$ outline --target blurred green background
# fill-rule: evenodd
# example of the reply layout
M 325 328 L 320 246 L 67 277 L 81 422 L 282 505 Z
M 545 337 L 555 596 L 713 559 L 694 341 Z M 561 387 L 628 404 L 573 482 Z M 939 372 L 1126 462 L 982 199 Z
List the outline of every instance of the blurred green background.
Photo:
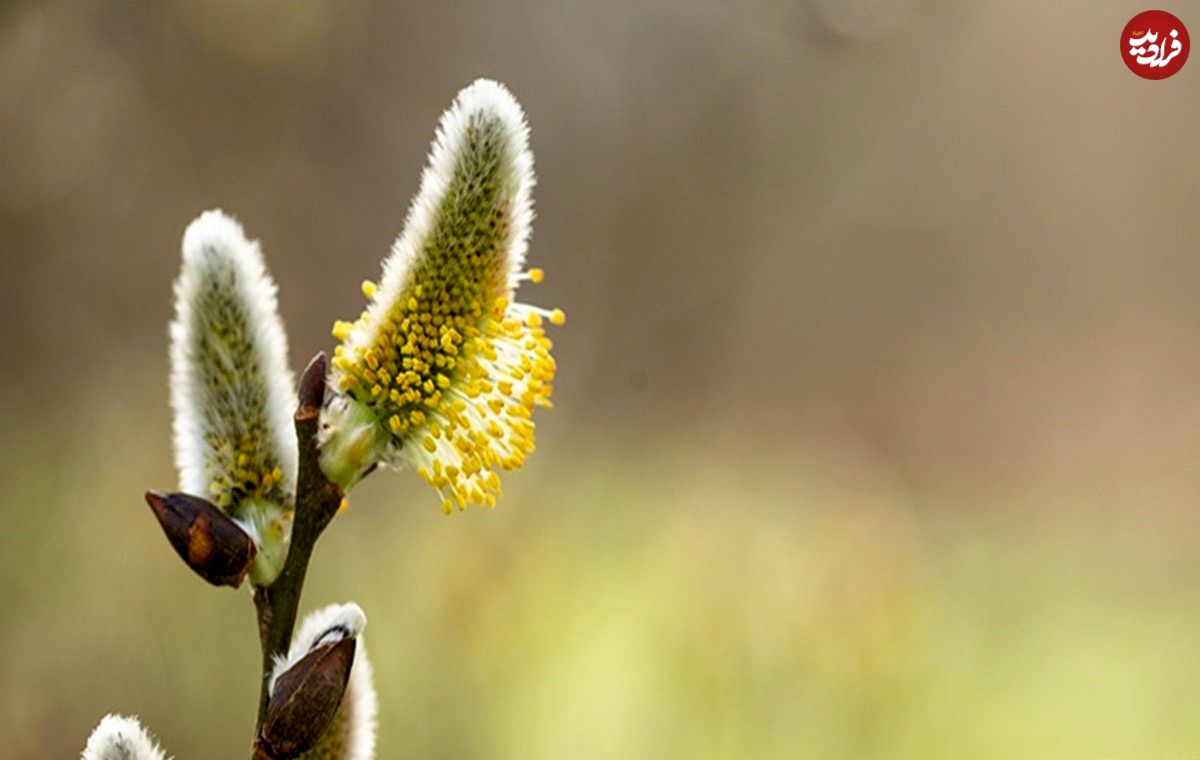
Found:
M 1199 60 L 1166 82 L 1142 82 L 1123 68 L 1117 36 L 1141 4 L 917 0 L 581 3 L 183 2 L 0 3 L 0 756 L 73 758 L 105 711 L 137 713 L 180 758 L 244 757 L 253 723 L 258 657 L 250 595 L 205 587 L 172 554 L 140 497 L 144 488 L 173 486 L 166 387 L 166 327 L 182 229 L 201 210 L 219 205 L 241 218 L 279 281 L 294 367 L 331 345 L 330 324 L 361 309 L 360 280 L 375 276 L 414 190 L 438 114 L 477 75 L 504 80 L 528 110 L 539 177 L 532 262 L 549 273 L 530 299 L 567 309 L 569 325 L 556 333 L 556 410 L 539 416 L 539 453 L 507 483 L 500 507 L 443 519 L 434 494 L 407 475 L 372 476 L 317 548 L 304 607 L 352 599 L 364 606 L 381 699 L 380 758 L 737 758 L 1182 757 L 1200 754 L 1200 480 L 1195 462 L 1200 436 Z M 1200 32 L 1200 2 L 1169 7 Z

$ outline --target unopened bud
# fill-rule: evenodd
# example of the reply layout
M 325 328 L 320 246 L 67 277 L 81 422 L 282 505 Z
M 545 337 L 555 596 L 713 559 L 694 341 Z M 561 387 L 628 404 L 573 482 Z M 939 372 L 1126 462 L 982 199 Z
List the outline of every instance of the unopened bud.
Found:
M 239 587 L 257 552 L 255 542 L 240 526 L 213 504 L 201 498 L 181 493 L 161 493 L 150 491 L 144 497 L 157 518 L 170 543 L 185 563 L 212 585 Z
M 354 660 L 356 641 L 352 636 L 316 646 L 294 665 L 275 679 L 256 751 L 273 760 L 290 760 L 314 747 L 331 724 L 341 705 Z
M 327 358 L 324 352 L 318 352 L 313 358 L 301 376 L 298 392 L 298 403 L 297 416 L 319 414 L 324 402 L 326 388 Z

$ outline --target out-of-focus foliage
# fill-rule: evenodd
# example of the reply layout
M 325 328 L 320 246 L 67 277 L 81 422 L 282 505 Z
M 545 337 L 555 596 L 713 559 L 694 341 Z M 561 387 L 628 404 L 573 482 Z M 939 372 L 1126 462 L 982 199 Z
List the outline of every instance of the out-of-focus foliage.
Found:
M 639 440 L 640 456 L 627 456 L 633 440 L 596 435 L 573 447 L 560 431 L 510 489 L 506 505 L 453 521 L 419 507 L 423 484 L 374 479 L 357 490 L 351 508 L 337 518 L 315 555 L 306 608 L 353 596 L 371 611 L 372 651 L 380 697 L 380 752 L 390 757 L 796 757 L 987 757 L 1180 752 L 1200 740 L 1188 713 L 1200 665 L 1192 640 L 1200 615 L 1191 595 L 1198 578 L 1178 525 L 1147 525 L 1127 509 L 1171 499 L 1090 490 L 912 493 L 875 461 L 802 449 L 793 457 L 735 444 L 733 451 L 699 450 L 687 439 Z M 18 655 L 0 660 L 0 728 L 17 758 L 68 756 L 106 708 L 138 713 L 180 757 L 237 756 L 252 729 L 257 652 L 249 597 L 200 585 L 172 555 L 137 496 L 147 472 L 170 476 L 169 453 L 149 445 L 168 426 L 165 408 L 135 425 L 117 425 L 141 403 L 118 391 L 110 409 L 89 412 L 114 432 L 101 441 L 67 419 L 56 419 L 73 456 L 53 458 L 42 435 L 5 449 L 8 521 L 0 539 L 6 609 L 0 646 Z M 130 451 L 149 455 L 150 462 L 131 467 Z
M 360 278 L 378 269 L 413 193 L 434 123 L 450 94 L 480 75 L 506 81 L 528 111 L 539 179 L 531 258 L 550 272 L 538 295 L 572 316 L 555 341 L 556 397 L 527 468 L 506 482 L 502 506 L 443 520 L 416 476 L 367 481 L 316 549 L 305 609 L 353 598 L 366 610 L 380 701 L 381 758 L 1182 757 L 1200 746 L 1194 706 L 1200 699 L 1200 520 L 1196 452 L 1200 450 L 1200 244 L 1197 62 L 1169 81 L 1144 83 L 1120 65 L 1116 38 L 1132 9 L 1073 2 L 904 0 L 719 3 L 482 3 L 49 1 L 0 5 L 0 730 L 7 758 L 72 757 L 105 712 L 136 713 L 181 759 L 245 755 L 252 729 L 258 657 L 250 599 L 198 583 L 164 543 L 140 494 L 173 484 L 165 357 L 180 233 L 198 211 L 218 205 L 250 222 L 271 257 L 295 364 L 332 345 L 330 321 L 361 308 Z

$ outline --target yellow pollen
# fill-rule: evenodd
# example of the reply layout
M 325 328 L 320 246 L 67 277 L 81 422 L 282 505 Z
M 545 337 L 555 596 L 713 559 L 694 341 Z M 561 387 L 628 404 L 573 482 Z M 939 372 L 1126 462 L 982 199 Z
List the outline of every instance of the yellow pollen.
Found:
M 388 293 L 371 281 L 362 282 L 363 295 L 375 301 L 373 316 L 364 312 L 355 323 L 336 322 L 333 333 L 341 342 L 332 361 L 338 389 L 369 409 L 386 436 L 391 455 L 413 466 L 421 477 L 439 490 L 442 510 L 448 514 L 470 503 L 493 507 L 500 492 L 499 470 L 518 470 L 535 447 L 531 409 L 548 405 L 556 367 L 542 323 L 564 324 L 565 316 L 559 308 L 549 312 L 513 302 L 506 240 L 511 223 L 500 180 L 491 177 L 456 188 L 454 228 L 441 228 L 422 243 L 400 289 Z M 514 279 L 542 283 L 545 270 L 532 268 Z

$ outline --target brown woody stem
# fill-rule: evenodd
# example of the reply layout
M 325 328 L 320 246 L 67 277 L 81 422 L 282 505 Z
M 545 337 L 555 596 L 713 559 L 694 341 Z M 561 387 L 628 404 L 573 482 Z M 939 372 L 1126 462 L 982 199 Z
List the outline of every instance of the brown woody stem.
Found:
M 324 398 L 327 361 L 324 353 L 318 353 L 303 373 L 298 391 L 299 403 L 294 418 L 298 449 L 298 466 L 293 530 L 285 563 L 277 579 L 268 587 L 256 587 L 254 593 L 262 652 L 262 679 L 256 730 L 256 739 L 262 727 L 269 698 L 268 684 L 276 656 L 285 654 L 292 636 L 307 568 L 317 539 L 335 515 L 342 500 L 342 491 L 324 477 L 319 462 L 318 440 L 319 417 Z

